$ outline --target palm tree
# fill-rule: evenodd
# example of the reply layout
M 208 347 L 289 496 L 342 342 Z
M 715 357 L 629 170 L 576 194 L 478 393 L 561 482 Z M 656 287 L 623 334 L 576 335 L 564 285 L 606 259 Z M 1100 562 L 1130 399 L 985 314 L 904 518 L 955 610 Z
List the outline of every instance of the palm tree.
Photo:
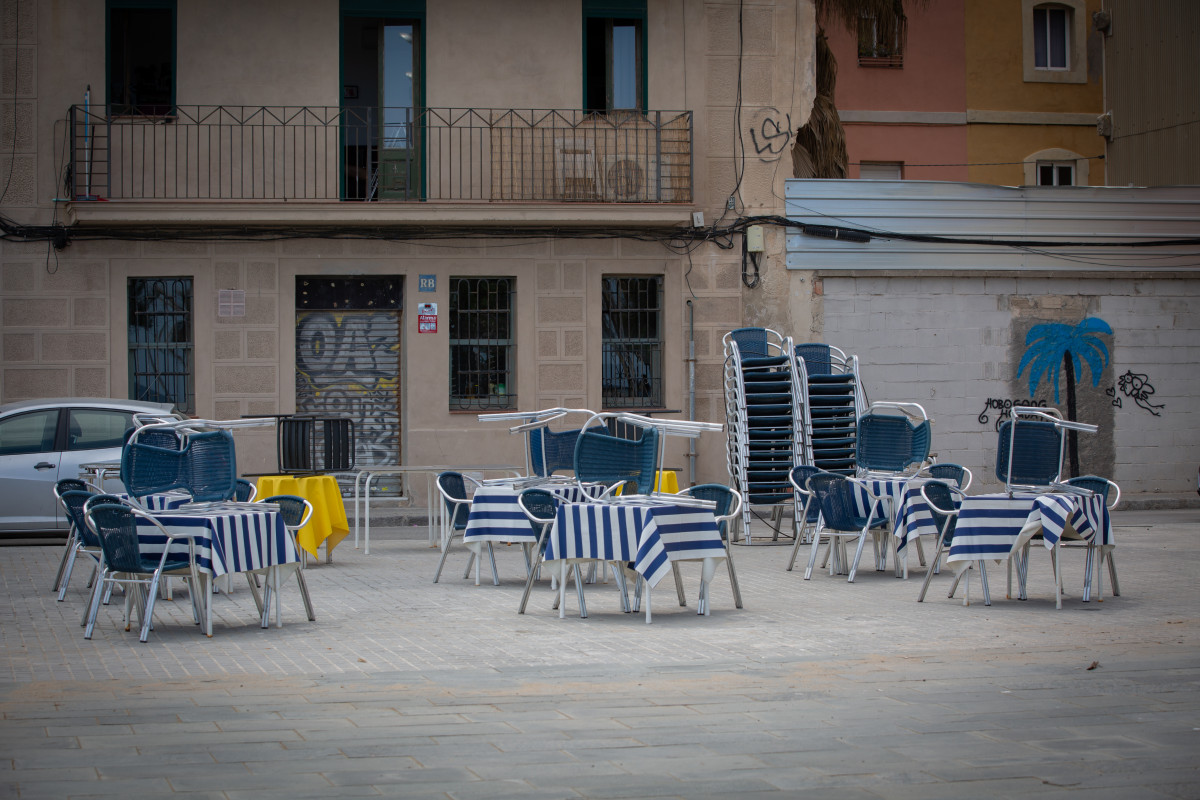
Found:
M 837 63 L 829 47 L 825 32 L 825 25 L 840 24 L 856 36 L 861 19 L 872 19 L 875 42 L 896 42 L 901 52 L 906 35 L 905 5 L 925 5 L 928 0 L 815 0 L 817 26 L 815 64 L 816 95 L 808 123 L 797 131 L 793 152 L 793 176 L 800 178 L 843 178 L 847 177 L 848 161 L 844 131 L 834 101 L 837 70 Z
M 1075 380 L 1077 374 L 1082 375 L 1083 362 L 1086 362 L 1091 372 L 1094 386 L 1098 386 L 1103 370 L 1110 360 L 1107 347 L 1097 334 L 1112 335 L 1113 331 L 1107 323 L 1097 318 L 1087 317 L 1074 326 L 1063 323 L 1046 323 L 1033 326 L 1027 334 L 1025 342 L 1027 349 L 1019 364 L 1017 378 L 1029 367 L 1029 393 L 1032 398 L 1044 374 L 1051 378 L 1054 390 L 1054 403 L 1059 403 L 1059 364 L 1066 373 L 1067 393 L 1067 419 L 1074 421 L 1076 416 Z M 1077 431 L 1068 432 L 1071 477 L 1079 476 Z

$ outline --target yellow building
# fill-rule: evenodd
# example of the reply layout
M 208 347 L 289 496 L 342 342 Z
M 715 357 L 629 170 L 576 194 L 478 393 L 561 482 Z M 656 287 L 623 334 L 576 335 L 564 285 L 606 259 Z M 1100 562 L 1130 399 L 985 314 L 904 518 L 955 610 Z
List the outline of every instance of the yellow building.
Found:
M 1102 34 L 1093 30 L 1092 14 L 1101 8 L 1100 0 L 1005 0 L 967 0 L 965 17 L 966 59 L 967 140 L 970 182 L 1006 185 L 1105 185 L 1104 140 L 1097 131 L 1097 118 L 1103 113 L 1103 71 Z

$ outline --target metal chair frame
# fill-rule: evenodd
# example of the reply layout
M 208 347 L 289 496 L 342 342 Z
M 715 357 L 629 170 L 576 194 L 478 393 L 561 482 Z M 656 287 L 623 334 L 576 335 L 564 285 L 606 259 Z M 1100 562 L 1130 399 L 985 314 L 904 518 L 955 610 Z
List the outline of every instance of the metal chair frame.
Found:
M 465 531 L 471 500 L 466 490 L 466 481 L 478 488 L 481 482 L 458 471 L 445 471 L 438 475 L 435 482 L 437 490 L 443 499 L 445 510 L 441 515 L 441 542 L 442 552 L 434 578 L 434 583 L 438 582 L 451 546 L 455 531 Z M 494 584 L 500 585 L 492 545 L 488 542 L 488 552 L 490 557 Z M 476 582 L 478 583 L 478 565 L 475 561 L 475 556 L 471 552 L 463 578 L 468 577 L 472 564 L 476 566 Z M 461 496 L 455 490 L 461 487 Z
M 889 523 L 887 516 L 876 516 L 881 500 L 874 496 L 866 515 L 861 517 L 854 513 L 853 484 L 863 485 L 853 478 L 832 473 L 822 472 L 809 477 L 806 487 L 814 494 L 821 511 L 822 521 L 814 536 L 804 580 L 810 579 L 817 555 L 822 535 L 829 539 L 831 552 L 830 567 L 831 574 L 843 558 L 840 551 L 841 544 L 834 545 L 846 538 L 857 538 L 858 542 L 855 555 L 849 566 L 848 582 L 854 581 L 868 533 L 874 528 L 887 527 Z
M 304 498 L 292 495 L 275 495 L 261 499 L 258 503 L 275 505 L 283 518 L 285 527 L 300 557 L 300 563 L 295 573 L 308 620 L 315 621 L 316 619 L 304 573 L 306 565 L 303 551 L 297 543 L 296 533 L 308 523 L 314 511 L 312 504 Z M 275 600 L 276 627 L 282 627 L 278 571 L 277 567 L 273 572 L 274 580 L 265 581 L 263 597 L 260 603 L 254 574 L 246 572 L 247 580 L 261 615 L 261 626 L 266 629 L 270 624 L 271 600 Z
M 189 582 L 194 623 L 199 625 L 204 616 L 200 589 L 201 583 L 196 565 L 194 536 L 169 531 L 151 515 L 129 504 L 101 503 L 87 507 L 85 518 L 100 540 L 103 553 L 103 568 L 94 586 L 85 628 L 85 639 L 91 639 L 102 597 L 107 587 L 120 585 L 126 588 L 124 616 L 125 630 L 129 631 L 134 606 L 138 614 L 140 623 L 139 641 L 146 642 L 153 625 L 153 611 L 162 578 L 168 575 L 179 575 Z M 156 564 L 140 555 L 137 527 L 139 519 L 151 522 L 169 542 Z M 189 548 L 186 561 L 170 557 L 169 541 L 176 539 L 185 539 Z
M 953 500 L 957 494 L 959 503 L 966 494 L 962 490 L 943 481 L 931 480 L 920 487 L 921 495 L 930 509 L 937 528 L 937 542 L 934 554 L 929 564 L 917 601 L 923 602 L 933 576 L 936 572 L 941 557 L 952 541 L 959 511 Z M 966 576 L 966 583 L 964 589 L 964 605 L 969 605 L 969 567 L 954 580 L 947 596 L 952 599 L 962 576 Z M 981 559 L 978 563 L 986 606 L 991 604 L 985 564 Z M 931 492 L 937 497 L 930 497 Z
M 808 531 L 810 524 L 814 531 L 820 523 L 820 513 L 819 506 L 813 505 L 814 494 L 808 489 L 808 479 L 823 470 L 811 465 L 797 465 L 789 471 L 789 481 L 793 487 L 795 494 L 793 518 L 794 538 L 792 549 L 786 571 L 792 571 L 802 542 L 810 542 L 809 536 L 814 535 Z
M 740 519 L 742 502 L 741 495 L 733 489 L 723 484 L 709 483 L 684 488 L 678 494 L 682 496 L 715 502 L 714 514 L 725 551 L 725 559 L 736 609 L 744 608 L 730 545 L 732 538 L 732 528 L 736 520 Z M 698 614 L 709 615 L 709 585 L 703 585 L 698 600 Z M 680 583 L 678 562 L 671 562 L 678 587 Z

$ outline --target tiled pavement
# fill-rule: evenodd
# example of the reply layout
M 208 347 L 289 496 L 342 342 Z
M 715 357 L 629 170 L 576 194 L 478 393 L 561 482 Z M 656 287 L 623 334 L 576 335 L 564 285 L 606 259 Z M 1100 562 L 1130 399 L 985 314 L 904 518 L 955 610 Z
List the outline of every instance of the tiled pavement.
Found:
M 1118 561 L 1123 596 L 1083 605 L 1078 599 L 1083 553 L 1067 553 L 1064 571 L 1071 596 L 1055 611 L 1046 553 L 1035 556 L 1029 601 L 1005 600 L 1003 569 L 990 572 L 994 605 L 986 608 L 973 581 L 971 607 L 945 598 L 948 575 L 936 577 L 925 604 L 914 603 L 923 570 L 903 582 L 886 573 L 862 572 L 856 581 L 784 571 L 787 548 L 762 544 L 734 549 L 746 607 L 735 611 L 723 572 L 719 570 L 708 619 L 676 606 L 669 578 L 654 594 L 654 624 L 621 612 L 612 586 L 589 587 L 589 619 L 557 619 L 544 584 L 519 617 L 522 564 L 517 548 L 498 551 L 502 585 L 461 580 L 465 550 L 452 555 L 440 584 L 430 582 L 437 560 L 420 527 L 376 530 L 370 557 L 343 542 L 332 564 L 313 565 L 307 573 L 319 620 L 306 622 L 294 586 L 285 590 L 285 627 L 261 630 L 245 585 L 216 600 L 215 637 L 206 640 L 192 624 L 183 590 L 162 606 L 148 644 L 121 628 L 118 604 L 106 608 L 92 642 L 82 638 L 83 581 L 77 576 L 64 604 L 49 591 L 59 551 L 49 547 L 0 547 L 0 797 L 94 797 L 283 798 L 370 796 L 458 798 L 792 797 L 805 798 L 1200 798 L 1200 614 L 1200 510 L 1117 513 Z M 697 567 L 684 573 L 693 596 Z

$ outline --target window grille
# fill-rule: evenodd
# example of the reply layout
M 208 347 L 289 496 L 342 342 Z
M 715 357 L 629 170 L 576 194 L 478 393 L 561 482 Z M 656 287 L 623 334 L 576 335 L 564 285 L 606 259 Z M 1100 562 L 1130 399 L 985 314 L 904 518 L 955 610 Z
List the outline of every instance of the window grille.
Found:
M 129 389 L 131 399 L 175 404 L 178 411 L 194 413 L 193 282 L 191 278 L 130 278 L 128 284 Z
M 450 395 L 449 404 L 451 409 L 496 409 L 515 408 L 517 399 L 512 372 L 514 361 L 513 324 L 515 278 L 482 278 L 450 277 L 449 337 L 450 351 Z
M 605 408 L 657 408 L 662 406 L 662 355 L 663 347 L 661 329 L 662 281 L 660 276 L 640 277 L 607 277 L 603 279 L 602 301 L 603 355 L 602 399 Z

